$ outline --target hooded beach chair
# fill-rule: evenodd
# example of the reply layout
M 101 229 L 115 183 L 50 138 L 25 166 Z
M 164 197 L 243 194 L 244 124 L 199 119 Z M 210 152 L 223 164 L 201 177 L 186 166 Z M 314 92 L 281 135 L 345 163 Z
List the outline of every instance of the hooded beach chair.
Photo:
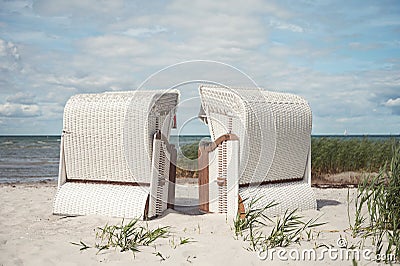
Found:
M 208 212 L 226 213 L 230 215 L 236 215 L 238 208 L 242 214 L 253 199 L 253 208 L 262 208 L 273 202 L 278 204 L 266 210 L 268 214 L 273 215 L 283 214 L 287 210 L 303 210 L 316 208 L 316 201 L 311 186 L 311 140 L 312 114 L 308 103 L 301 97 L 290 94 L 265 91 L 258 88 L 251 89 L 222 87 L 207 85 L 203 85 L 199 87 L 202 105 L 201 119 L 208 124 L 212 142 L 201 144 L 199 148 L 199 192 L 200 210 Z
M 174 203 L 174 193 L 176 149 L 168 143 L 169 136 L 179 96 L 178 90 L 165 92 L 159 91 L 113 92 L 97 94 L 82 94 L 71 97 L 65 107 L 61 143 L 60 168 L 57 192 L 54 203 L 53 214 L 68 215 L 77 215 L 98 214 L 110 216 L 132 218 L 140 217 L 144 218 L 159 215 Z

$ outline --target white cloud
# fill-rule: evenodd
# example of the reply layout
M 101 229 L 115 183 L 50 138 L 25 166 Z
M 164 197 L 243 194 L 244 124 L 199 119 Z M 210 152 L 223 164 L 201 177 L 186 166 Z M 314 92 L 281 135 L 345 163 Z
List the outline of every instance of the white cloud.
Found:
M 42 115 L 30 120 L 58 119 L 62 113 L 62 107 L 71 95 L 84 92 L 94 93 L 109 90 L 125 90 L 134 89 L 149 75 L 170 64 L 193 59 L 208 59 L 228 63 L 239 68 L 254 78 L 259 85 L 271 90 L 292 92 L 305 97 L 312 105 L 314 116 L 314 132 L 343 132 L 343 126 L 354 132 L 351 128 L 357 126 L 359 131 L 367 131 L 374 126 L 372 121 L 391 121 L 382 131 L 398 128 L 399 118 L 390 113 L 395 113 L 399 86 L 399 62 L 395 52 L 399 49 L 397 37 L 387 36 L 380 32 L 381 40 L 375 44 L 365 40 L 374 40 L 374 30 L 369 32 L 367 21 L 382 17 L 398 22 L 398 15 L 387 16 L 364 12 L 367 8 L 354 9 L 358 4 L 334 2 L 294 2 L 289 5 L 284 2 L 259 0 L 223 2 L 219 1 L 195 0 L 188 3 L 183 0 L 162 1 L 158 2 L 77 0 L 67 1 L 51 1 L 39 0 L 33 2 L 33 8 L 29 1 L 3 2 L 2 9 L 8 14 L 1 23 L 2 36 L 0 40 L 0 102 L 3 114 L 13 115 L 35 113 L 34 107 L 30 110 L 24 106 L 39 105 Z M 237 78 L 238 74 L 219 67 L 198 64 L 167 72 L 148 82 L 149 87 L 170 86 L 188 79 L 208 79 L 236 84 L 249 81 Z M 390 46 L 392 50 L 382 59 L 379 55 L 380 50 Z M 7 125 L 12 125 L 13 118 L 7 118 Z M 363 55 L 355 54 L 354 50 L 363 50 Z M 32 124 L 27 123 L 27 132 L 32 129 Z M 52 133 L 59 133 L 60 128 L 54 128 Z M 374 49 L 373 57 L 369 57 L 370 49 Z M 353 70 L 342 69 L 351 64 Z M 196 86 L 192 86 L 193 94 L 197 93 Z M 365 71 L 366 60 L 370 67 Z
M 387 100 L 385 104 L 385 106 L 389 108 L 391 110 L 392 114 L 400 116 L 400 98 L 392 99 Z
M 293 24 L 281 21 L 275 20 L 276 19 L 271 19 L 269 25 L 272 27 L 276 29 L 287 30 L 294 32 L 301 33 L 305 32 L 305 30 L 303 27 Z
M 7 42 L 1 39 L 0 40 L 0 56 L 7 56 Z
M 209 19 L 217 15 L 223 14 L 232 15 L 244 15 L 271 14 L 279 18 L 288 18 L 294 15 L 292 12 L 278 4 L 273 1 L 252 0 L 244 1 L 231 1 L 227 2 L 223 1 L 211 1 L 195 0 L 190 2 L 190 6 L 185 0 L 175 0 L 170 3 L 168 7 L 168 11 L 176 12 L 181 14 L 187 14 L 189 18 L 193 15 L 197 15 L 201 14 L 204 15 L 203 20 Z
M 27 0 L 14 0 L 12 1 L 2 1 L 1 4 L 3 10 L 8 10 L 16 14 L 19 13 L 23 13 L 24 11 L 25 10 L 31 7 L 31 1 Z
M 96 37 L 90 37 L 78 42 L 79 48 L 87 55 L 93 55 L 98 56 L 101 58 L 109 57 L 107 58 L 116 58 L 121 57 L 124 59 L 131 57 L 148 55 L 151 53 L 151 49 L 142 42 L 133 38 L 130 38 L 126 36 L 112 35 L 104 35 Z
M 356 50 L 363 50 L 365 51 L 377 49 L 381 47 L 382 47 L 383 44 L 378 42 L 367 43 L 355 42 L 350 42 L 349 45 L 350 48 Z
M 390 99 L 384 104 L 388 107 L 400 107 L 400 98 L 395 98 L 397 99 Z
M 124 4 L 122 0 L 115 0 L 111 1 L 103 0 L 100 1 L 96 0 L 71 0 L 67 1 L 59 0 L 37 0 L 33 2 L 33 9 L 39 14 L 43 16 L 93 16 L 95 17 L 99 15 L 109 15 L 116 12 L 123 12 L 120 10 L 124 10 Z
M 14 95 L 11 95 L 6 98 L 6 101 L 10 103 L 15 103 L 28 105 L 33 104 L 35 103 L 34 98 L 35 100 L 35 96 L 33 94 L 29 93 L 21 92 L 19 92 Z
M 41 115 L 41 111 L 38 105 L 17 104 L 11 103 L 7 103 L 3 104 L 0 104 L 0 116 L 7 117 L 33 117 Z
M 130 28 L 124 31 L 123 34 L 129 36 L 133 37 L 137 37 L 148 36 L 156 34 L 163 33 L 167 32 L 167 29 L 163 27 L 157 26 L 156 26 L 152 28 Z
M 0 70 L 12 71 L 19 70 L 21 69 L 20 62 L 20 55 L 18 47 L 12 42 L 1 39 L 0 40 Z

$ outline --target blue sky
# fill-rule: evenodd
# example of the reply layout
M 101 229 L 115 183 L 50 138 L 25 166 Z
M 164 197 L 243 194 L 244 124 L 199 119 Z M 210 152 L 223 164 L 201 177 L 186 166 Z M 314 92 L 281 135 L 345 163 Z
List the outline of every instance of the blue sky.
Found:
M 145 83 L 145 87 L 154 88 L 172 86 L 184 81 L 205 79 L 235 85 L 253 84 L 244 72 L 258 85 L 268 90 L 295 93 L 308 99 L 313 111 L 313 134 L 342 134 L 345 129 L 351 134 L 363 133 L 400 134 L 400 1 L 257 1 L 185 1 L 181 0 L 161 1 L 95 1 L 87 0 L 56 1 L 6 1 L 0 0 L 0 135 L 17 134 L 61 134 L 63 108 L 69 97 L 78 93 L 94 93 L 116 90 L 134 90 L 151 75 L 161 69 L 180 62 L 202 59 L 211 61 L 182 64 L 166 70 Z M 208 130 L 193 118 L 198 113 L 197 83 L 179 87 L 183 101 L 178 110 L 178 121 L 181 125 L 190 120 L 180 131 L 184 134 L 205 134 Z

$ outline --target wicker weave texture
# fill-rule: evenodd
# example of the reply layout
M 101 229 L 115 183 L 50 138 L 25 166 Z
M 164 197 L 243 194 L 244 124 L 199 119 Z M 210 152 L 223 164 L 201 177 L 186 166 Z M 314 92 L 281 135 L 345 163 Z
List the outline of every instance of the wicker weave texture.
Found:
M 230 217 L 235 217 L 238 203 L 238 189 L 239 167 L 239 141 L 235 140 L 233 141 L 224 142 L 219 147 L 209 154 L 209 211 L 216 213 L 225 213 Z
M 307 102 L 300 97 L 290 94 L 263 91 L 259 89 L 224 88 L 206 85 L 200 87 L 201 102 L 208 118 L 211 136 L 213 140 L 226 133 L 233 133 L 240 137 L 240 184 L 257 183 L 268 181 L 287 180 L 303 178 L 306 169 L 308 155 L 310 148 L 311 124 L 311 110 Z
M 149 192 L 148 188 L 136 186 L 129 186 L 105 184 L 99 184 L 79 183 L 67 182 L 58 189 L 54 203 L 53 210 L 53 214 L 68 215 L 78 215 L 97 214 L 118 217 L 132 218 L 143 217 L 145 209 L 146 202 Z
M 168 198 L 169 180 L 170 154 L 166 152 L 167 150 L 166 145 L 162 140 L 154 139 L 153 154 L 153 158 L 154 166 L 152 170 L 152 177 L 150 189 L 149 212 L 149 217 L 160 215 L 167 209 Z
M 288 94 L 279 94 L 264 91 L 263 93 L 266 100 L 267 100 L 274 115 L 276 128 L 276 141 L 274 159 L 269 171 L 267 180 L 277 180 L 297 178 L 304 178 L 307 163 L 308 155 L 310 151 L 311 140 L 312 118 L 311 110 L 307 102 L 303 99 L 297 96 Z M 286 177 L 276 178 L 282 175 L 282 169 L 285 169 Z
M 179 91 L 136 91 L 134 92 L 117 92 L 97 94 L 82 94 L 73 96 L 68 102 L 64 112 L 64 124 L 60 155 L 59 188 L 55 199 L 53 212 L 57 214 L 72 215 L 100 214 L 112 216 L 132 218 L 143 216 L 148 197 L 162 203 L 149 206 L 148 216 L 160 215 L 166 208 L 168 195 L 168 184 L 159 181 L 168 179 L 169 173 L 170 155 L 164 140 L 156 139 L 155 133 L 159 132 L 168 139 L 179 96 Z M 144 184 L 144 186 L 133 186 L 135 182 Z
M 272 184 L 250 187 L 243 187 L 239 188 L 239 193 L 244 202 L 246 208 L 248 207 L 248 203 L 253 199 L 259 199 L 252 208 L 262 208 L 272 202 L 278 203 L 277 205 L 266 210 L 266 214 L 274 216 L 275 215 L 283 214 L 287 210 L 291 211 L 296 209 L 300 211 L 311 209 L 315 209 L 317 207 L 315 197 L 311 187 L 307 182 L 286 182 L 282 183 Z
M 153 135 L 159 128 L 165 136 L 169 136 L 173 113 L 178 99 L 178 93 L 163 93 L 152 91 L 138 91 L 136 92 L 89 94 L 84 94 L 73 96 L 66 105 L 64 113 L 64 136 L 65 160 L 68 179 L 73 180 L 91 180 L 133 182 L 149 182 L 151 178 L 150 174 L 153 145 Z

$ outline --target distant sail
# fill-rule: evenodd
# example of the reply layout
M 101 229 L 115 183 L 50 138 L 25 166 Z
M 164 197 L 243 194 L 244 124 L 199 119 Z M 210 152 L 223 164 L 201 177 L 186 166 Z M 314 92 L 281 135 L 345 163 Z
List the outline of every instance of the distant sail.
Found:
M 346 135 L 344 136 L 348 135 L 346 128 L 343 134 Z

